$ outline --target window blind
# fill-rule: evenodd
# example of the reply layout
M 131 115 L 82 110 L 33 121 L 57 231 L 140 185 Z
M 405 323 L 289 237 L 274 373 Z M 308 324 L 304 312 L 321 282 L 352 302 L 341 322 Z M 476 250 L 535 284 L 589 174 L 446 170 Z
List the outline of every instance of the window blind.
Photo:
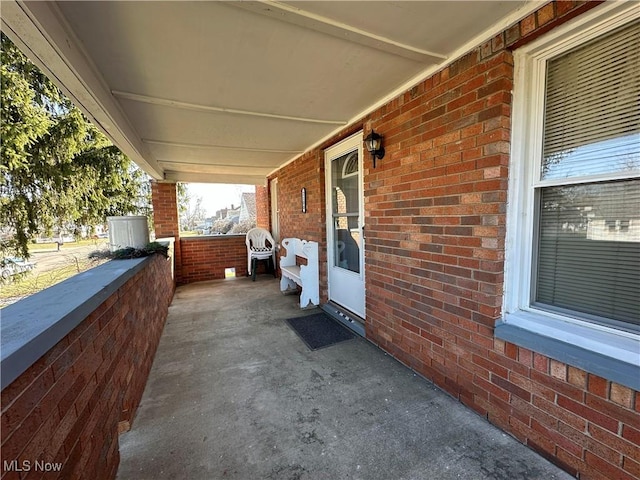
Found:
M 541 192 L 538 251 L 536 302 L 552 306 L 628 323 L 640 326 L 640 180 L 624 181 L 544 188 Z
M 619 327 L 637 330 L 640 325 L 640 178 L 640 30 L 640 20 L 630 24 L 548 61 L 546 82 L 541 180 L 554 179 L 557 186 L 538 188 L 537 239 L 534 285 L 532 300 L 535 306 Z M 558 185 L 563 178 L 595 176 L 593 181 L 568 185 Z M 597 181 L 597 176 L 620 172 L 622 179 L 614 181 Z
M 551 60 L 547 64 L 544 135 L 541 179 L 556 179 L 613 172 L 622 172 L 640 169 L 640 22 L 636 21 L 605 36 Z

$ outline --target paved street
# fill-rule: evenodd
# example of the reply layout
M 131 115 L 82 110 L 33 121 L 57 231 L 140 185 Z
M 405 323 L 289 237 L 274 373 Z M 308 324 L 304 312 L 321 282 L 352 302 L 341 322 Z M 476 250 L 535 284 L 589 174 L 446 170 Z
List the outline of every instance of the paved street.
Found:
M 47 250 L 38 250 L 32 251 L 29 261 L 36 262 L 36 267 L 33 274 L 40 274 L 80 261 L 84 261 L 90 253 L 96 250 L 102 250 L 107 248 L 107 239 L 96 240 L 95 244 L 78 246 L 63 246 L 61 250 L 57 251 L 55 247 Z

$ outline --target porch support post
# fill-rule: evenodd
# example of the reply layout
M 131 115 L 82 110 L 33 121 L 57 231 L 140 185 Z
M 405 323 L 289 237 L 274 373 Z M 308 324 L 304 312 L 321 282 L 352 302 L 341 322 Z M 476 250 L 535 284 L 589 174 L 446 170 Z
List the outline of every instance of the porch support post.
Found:
M 269 216 L 269 194 L 267 186 L 256 185 L 255 188 L 256 214 L 256 223 L 257 227 L 264 228 L 271 231 L 271 228 Z
M 181 253 L 177 196 L 177 183 L 168 181 L 160 181 L 152 180 L 151 182 L 154 225 L 155 234 L 156 238 L 175 237 L 174 249 L 175 273 L 174 279 L 179 282 L 181 271 Z

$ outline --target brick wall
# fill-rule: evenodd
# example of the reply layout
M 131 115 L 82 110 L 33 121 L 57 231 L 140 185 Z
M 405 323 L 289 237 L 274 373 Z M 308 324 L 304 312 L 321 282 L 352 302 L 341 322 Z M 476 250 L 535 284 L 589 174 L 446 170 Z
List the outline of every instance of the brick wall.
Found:
M 171 237 L 175 238 L 173 257 L 175 270 L 174 275 L 175 281 L 179 280 L 181 272 L 182 256 L 180 239 L 179 220 L 177 197 L 177 183 L 167 182 L 151 181 L 152 193 L 152 200 L 154 223 L 155 238 Z
M 2 465 L 12 461 L 30 461 L 32 468 L 35 461 L 60 462 L 63 468 L 58 474 L 33 471 L 20 473 L 2 469 L 2 480 L 23 478 L 98 479 L 115 478 L 119 462 L 118 432 L 129 428 L 139 404 L 164 324 L 173 292 L 169 261 L 160 256 L 153 256 L 147 265 L 112 295 L 62 340 L 2 391 Z
M 265 229 L 270 230 L 269 191 L 266 186 L 258 186 L 258 184 L 255 188 L 256 202 L 256 226 Z
M 151 181 L 152 191 L 152 201 L 154 216 L 154 225 L 156 237 L 179 237 L 179 221 L 177 205 L 177 194 L 176 183 Z
M 324 162 L 324 154 L 322 150 L 315 150 L 305 154 L 269 178 L 278 178 L 278 199 L 280 236 L 281 240 L 289 237 L 315 241 L 319 243 L 320 295 L 320 302 L 327 302 L 326 234 L 325 187 Z M 302 214 L 301 190 L 304 186 L 307 192 L 307 212 Z M 346 137 L 346 133 L 342 133 L 332 141 Z
M 595 6 L 597 2 L 561 2 L 548 4 L 353 125 L 315 151 L 311 151 L 277 172 L 280 203 L 281 237 L 298 236 L 318 240 L 326 252 L 322 149 L 361 128 L 366 136 L 372 128 L 385 136 L 386 155 L 373 170 L 369 154 L 365 153 L 366 295 L 366 337 L 481 415 L 572 474 L 585 478 L 640 479 L 640 394 L 623 386 L 495 338 L 492 332 L 502 304 L 508 167 L 509 163 L 513 58 L 510 51 Z M 302 187 L 308 188 L 309 212 L 301 215 L 298 195 Z M 321 261 L 321 288 L 326 299 L 326 253 Z
M 182 262 L 180 273 L 177 280 L 178 284 L 185 284 L 195 282 L 225 278 L 225 268 L 236 268 L 236 276 L 245 276 L 247 272 L 247 252 L 244 235 L 223 235 L 219 236 L 206 236 L 185 238 L 181 239 Z
M 324 157 L 322 152 L 317 150 L 308 153 L 293 162 L 287 167 L 277 172 L 278 182 L 278 204 L 280 212 L 280 226 L 281 238 L 294 237 L 321 242 L 325 240 L 325 224 Z M 301 190 L 304 186 L 307 190 L 307 212 L 302 214 Z
M 385 134 L 386 155 L 376 169 L 369 168 L 365 174 L 367 241 L 367 332 L 372 340 L 456 396 L 462 393 L 458 377 L 458 361 L 463 351 L 475 351 L 492 343 L 494 322 L 500 313 L 503 271 L 508 154 L 513 61 L 503 44 L 495 50 L 479 47 L 373 114 L 370 119 L 370 127 Z M 451 350 L 459 352 L 452 358 L 445 357 Z

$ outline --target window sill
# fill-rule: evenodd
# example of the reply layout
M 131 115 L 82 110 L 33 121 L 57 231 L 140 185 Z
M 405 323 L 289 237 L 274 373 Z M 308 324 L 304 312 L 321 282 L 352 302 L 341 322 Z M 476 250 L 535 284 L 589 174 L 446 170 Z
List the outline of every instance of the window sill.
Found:
M 495 338 L 502 339 L 547 356 L 556 360 L 573 366 L 636 390 L 640 390 L 640 341 L 637 336 L 608 329 L 593 327 L 583 324 L 571 322 L 532 311 L 520 311 L 507 315 L 496 323 Z

